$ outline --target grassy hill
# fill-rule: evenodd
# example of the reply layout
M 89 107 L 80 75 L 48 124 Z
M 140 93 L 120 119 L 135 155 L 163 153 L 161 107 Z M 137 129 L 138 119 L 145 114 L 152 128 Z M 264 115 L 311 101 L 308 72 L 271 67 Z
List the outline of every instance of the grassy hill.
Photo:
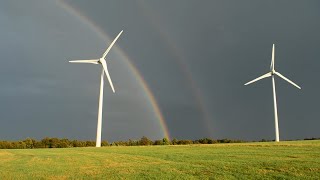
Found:
M 93 179 L 186 179 L 207 179 L 211 178 L 222 179 L 320 179 L 320 141 L 316 141 L 292 141 L 276 143 L 270 142 L 231 144 L 199 145 L 173 146 L 156 146 L 122 147 L 84 148 L 48 149 L 0 150 L 0 179 L 78 179 L 82 178 Z

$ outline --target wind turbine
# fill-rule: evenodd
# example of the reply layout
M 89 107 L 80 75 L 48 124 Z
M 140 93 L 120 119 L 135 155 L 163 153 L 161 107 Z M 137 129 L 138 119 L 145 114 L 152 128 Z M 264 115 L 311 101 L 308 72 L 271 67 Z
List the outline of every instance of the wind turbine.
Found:
M 98 112 L 97 132 L 96 139 L 96 147 L 101 147 L 101 137 L 102 119 L 103 99 L 104 78 L 104 73 L 105 73 L 107 77 L 113 93 L 115 93 L 114 87 L 108 71 L 106 60 L 105 58 L 114 44 L 120 36 L 122 34 L 123 30 L 122 30 L 113 41 L 107 49 L 103 54 L 101 58 L 97 59 L 83 60 L 73 60 L 68 62 L 73 63 L 82 63 L 97 64 L 101 64 L 103 68 L 102 69 L 100 85 L 99 105 Z
M 273 43 L 272 54 L 272 58 L 270 68 L 270 72 L 267 73 L 245 84 L 246 85 L 248 85 L 255 82 L 268 77 L 272 77 L 273 94 L 274 106 L 275 125 L 275 130 L 276 142 L 279 142 L 279 133 L 278 120 L 277 107 L 276 94 L 275 85 L 275 81 L 274 76 L 276 75 L 288 82 L 299 89 L 301 89 L 301 87 L 300 87 L 296 84 L 281 74 L 279 72 L 275 71 L 275 63 L 274 59 L 275 55 L 275 46 Z

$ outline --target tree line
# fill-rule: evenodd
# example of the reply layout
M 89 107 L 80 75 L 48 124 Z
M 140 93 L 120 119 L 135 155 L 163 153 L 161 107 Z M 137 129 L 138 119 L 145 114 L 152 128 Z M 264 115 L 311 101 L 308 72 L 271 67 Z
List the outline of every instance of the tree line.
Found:
M 96 143 L 92 141 L 70 140 L 66 138 L 53 138 L 47 137 L 39 141 L 32 138 L 27 138 L 23 140 L 19 141 L 0 141 L 0 149 L 25 149 L 46 148 L 60 148 L 83 147 L 94 147 Z M 164 138 L 160 140 L 152 140 L 144 136 L 138 140 L 134 140 L 130 139 L 126 141 L 117 141 L 110 143 L 104 140 L 101 143 L 102 146 L 139 146 L 162 145 L 177 145 L 200 144 L 207 144 L 228 143 L 241 143 L 246 141 L 238 140 L 224 139 L 220 139 L 215 140 L 215 139 L 206 138 L 195 140 L 178 140 L 175 138 L 171 140 Z
M 53 138 L 47 137 L 39 141 L 31 138 L 27 138 L 21 141 L 0 141 L 0 149 L 24 149 L 47 148 L 61 148 L 82 147 L 95 147 L 95 141 L 91 141 L 71 140 L 64 138 L 58 139 L 60 138 Z M 196 140 L 179 140 L 175 138 L 171 140 L 164 138 L 160 140 L 151 140 L 144 136 L 138 140 L 132 140 L 130 139 L 126 141 L 117 141 L 110 143 L 104 140 L 101 143 L 102 146 L 140 146 L 163 145 L 177 145 L 200 144 L 209 144 L 230 143 L 238 143 L 249 142 L 241 140 L 223 139 L 218 139 L 204 138 Z M 306 138 L 303 140 L 320 140 L 320 138 Z M 263 139 L 259 141 L 261 142 L 275 141 L 273 140 L 269 140 Z

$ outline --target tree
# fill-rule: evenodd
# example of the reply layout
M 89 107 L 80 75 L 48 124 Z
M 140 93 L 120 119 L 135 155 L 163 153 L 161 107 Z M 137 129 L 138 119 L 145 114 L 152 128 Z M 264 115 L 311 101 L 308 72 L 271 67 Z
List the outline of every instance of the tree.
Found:
M 167 138 L 163 138 L 162 140 L 162 144 L 165 145 L 170 145 L 170 142 Z
M 139 142 L 134 140 L 129 139 L 128 141 L 128 145 L 131 146 L 137 146 Z
M 22 141 L 26 144 L 26 148 L 29 149 L 33 149 L 35 145 L 36 141 L 36 140 L 30 138 L 26 138 L 26 139 Z
M 50 138 L 46 137 L 45 138 L 41 140 L 41 142 L 44 146 L 45 148 L 49 148 L 50 144 Z
M 68 143 L 64 141 L 59 142 L 56 146 L 58 148 L 65 148 L 69 147 Z
M 49 148 L 57 148 L 59 143 L 60 143 L 60 140 L 57 138 L 50 138 L 49 141 Z
M 45 145 L 40 141 L 36 141 L 34 144 L 34 148 L 45 148 Z
M 172 145 L 177 145 L 178 143 L 178 141 L 175 137 L 171 142 Z
M 95 141 L 86 141 L 86 147 L 94 147 L 96 145 Z
M 109 141 L 104 140 L 101 142 L 101 146 L 110 146 L 108 142 Z
M 153 144 L 154 145 L 163 145 L 163 141 L 161 140 L 155 140 Z
M 147 138 L 148 137 L 143 136 L 140 140 L 139 143 L 139 145 L 152 145 L 152 141 Z
M 182 145 L 193 144 L 193 141 L 189 140 L 179 140 L 177 143 L 177 144 Z

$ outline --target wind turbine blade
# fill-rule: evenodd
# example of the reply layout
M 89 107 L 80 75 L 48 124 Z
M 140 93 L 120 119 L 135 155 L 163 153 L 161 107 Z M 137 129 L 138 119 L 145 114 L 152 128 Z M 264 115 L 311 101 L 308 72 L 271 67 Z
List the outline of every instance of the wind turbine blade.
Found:
M 274 64 L 275 50 L 275 44 L 273 44 L 272 52 L 272 56 L 270 68 L 271 71 L 274 70 Z
M 120 36 L 122 34 L 123 30 L 122 30 L 113 41 L 104 53 L 102 57 L 104 60 L 106 56 L 114 44 Z
M 269 72 L 265 74 L 249 82 L 248 82 L 245 84 L 243 85 L 248 85 L 257 81 L 271 76 L 271 73 Z
M 296 84 L 284 76 L 278 72 L 275 72 L 276 76 L 277 75 L 291 84 L 299 89 L 301 89 L 301 87 Z
M 91 60 L 73 60 L 68 62 L 73 63 L 87 63 L 98 64 L 99 59 L 98 61 L 98 59 L 93 59 Z
M 113 92 L 115 93 L 114 87 L 109 73 L 108 70 L 107 65 L 105 60 L 104 59 L 99 61 L 101 62 L 101 63 L 105 72 L 108 79 L 108 80 Z

